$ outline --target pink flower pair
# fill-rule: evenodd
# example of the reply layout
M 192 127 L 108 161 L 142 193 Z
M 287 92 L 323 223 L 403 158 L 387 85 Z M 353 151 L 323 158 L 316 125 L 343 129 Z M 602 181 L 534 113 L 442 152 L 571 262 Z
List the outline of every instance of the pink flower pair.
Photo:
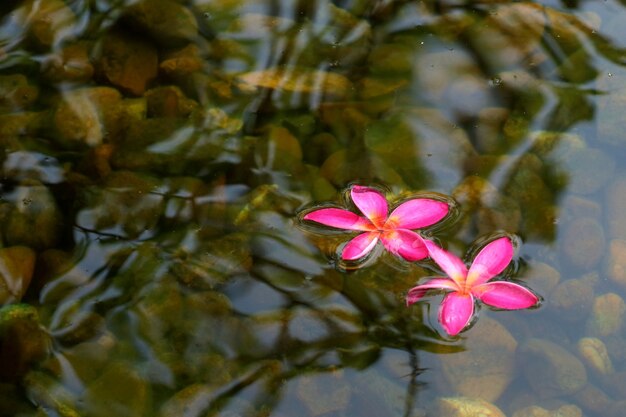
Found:
M 415 198 L 403 202 L 393 209 L 390 215 L 387 201 L 380 191 L 367 187 L 355 185 L 350 188 L 351 199 L 364 217 L 345 209 L 330 207 L 310 211 L 304 215 L 303 219 L 335 228 L 361 232 L 344 246 L 341 255 L 342 260 L 353 261 L 365 258 L 380 241 L 389 252 L 408 261 L 417 261 L 429 257 L 449 276 L 432 278 L 425 283 L 412 288 L 407 295 L 407 306 L 417 302 L 430 290 L 447 290 L 439 311 L 439 321 L 449 335 L 456 335 L 468 325 L 474 315 L 474 307 L 477 299 L 493 307 L 511 310 L 528 308 L 537 304 L 539 299 L 533 292 L 518 284 L 507 281 L 490 281 L 506 269 L 513 257 L 514 248 L 510 238 L 501 237 L 487 244 L 478 254 L 468 269 L 461 259 L 426 239 L 413 230 L 431 226 L 443 220 L 450 213 L 450 206 L 447 202 L 431 198 Z

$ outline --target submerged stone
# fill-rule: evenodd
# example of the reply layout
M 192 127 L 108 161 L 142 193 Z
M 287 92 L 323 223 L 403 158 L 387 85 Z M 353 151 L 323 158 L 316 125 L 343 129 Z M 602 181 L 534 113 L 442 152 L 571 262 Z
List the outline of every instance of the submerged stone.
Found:
M 437 400 L 437 416 L 442 417 L 506 417 L 504 413 L 495 405 L 483 399 L 479 399 L 466 397 L 442 397 Z
M 0 305 L 15 302 L 19 302 L 28 288 L 33 274 L 35 262 L 35 252 L 30 248 L 23 246 L 12 246 L 14 247 L 0 248 Z
M 60 383 L 58 379 L 47 373 L 39 371 L 30 371 L 23 379 L 22 384 L 27 395 L 32 403 L 37 404 L 42 415 L 53 415 L 61 417 L 81 417 L 81 415 L 77 410 L 74 405 L 76 401 L 76 396 Z
M 54 134 L 61 145 L 69 147 L 94 146 L 100 145 L 108 138 L 115 137 L 121 129 L 120 123 L 121 117 L 121 94 L 115 89 L 108 87 L 89 87 L 66 92 L 54 110 L 53 122 Z
M 320 94 L 325 96 L 342 97 L 347 96 L 352 87 L 351 82 L 344 76 L 338 73 L 315 70 L 303 67 L 287 67 L 283 68 L 277 67 L 265 70 L 250 72 L 239 75 L 239 80 L 252 86 L 295 92 L 310 94 Z
M 587 365 L 587 367 L 597 374 L 602 375 L 607 375 L 613 373 L 614 371 L 613 365 L 605 345 L 601 340 L 597 338 L 586 337 L 579 340 L 577 345 L 579 354 Z
M 89 54 L 91 45 L 86 42 L 77 42 L 65 46 L 58 52 L 52 54 L 46 58 L 42 65 L 43 75 L 47 80 L 56 83 L 66 82 L 79 83 L 84 83 L 90 80 L 94 74 L 94 68 L 90 60 Z
M 24 375 L 34 363 L 45 359 L 50 351 L 51 341 L 49 335 L 40 324 L 37 310 L 33 306 L 22 304 L 14 304 L 0 308 L 0 361 L 3 365 L 0 369 L 0 378 L 14 380 Z
M 127 7 L 124 13 L 124 17 L 131 25 L 139 28 L 150 36 L 161 45 L 166 46 L 174 46 L 183 44 L 196 39 L 198 35 L 198 23 L 190 10 L 183 5 L 171 0 L 141 0 Z
M 204 68 L 206 64 L 205 59 L 201 56 L 201 52 L 198 46 L 192 43 L 181 49 L 176 50 L 166 55 L 164 59 L 160 62 L 159 67 L 166 75 L 174 77 L 180 77 L 187 76 Z
M 448 386 L 455 392 L 461 395 L 473 398 L 479 398 L 489 402 L 495 402 L 505 390 L 512 380 L 515 367 L 515 351 L 517 347 L 517 342 L 505 327 L 495 320 L 488 317 L 482 317 L 472 329 L 467 338 L 464 351 L 440 356 L 443 372 Z
M 16 187 L 14 203 L 4 203 L 4 210 L 0 210 L 0 217 L 3 221 L 3 234 L 5 243 L 9 245 L 22 245 L 37 249 L 51 248 L 59 241 L 62 227 L 63 216 L 49 188 L 36 181 L 28 181 Z
M 37 134 L 46 124 L 48 117 L 46 112 L 18 112 L 20 113 L 0 114 L 0 141 L 6 138 L 18 138 L 22 136 L 31 136 Z
M 615 283 L 623 287 L 626 287 L 626 240 L 620 239 L 614 239 L 609 242 L 608 255 L 606 258 L 606 272 L 609 278 Z
M 569 262 L 576 267 L 587 270 L 592 268 L 598 264 L 604 254 L 606 242 L 603 228 L 599 221 L 593 218 L 576 218 L 564 226 L 563 236 L 560 240 L 562 250 Z
M 150 388 L 147 382 L 139 373 L 135 371 L 129 363 L 116 362 L 109 364 L 101 376 L 87 386 L 83 396 L 81 411 L 87 415 L 95 417 L 109 417 L 113 415 L 128 417 L 141 417 L 145 415 L 149 405 Z
M 186 387 L 175 394 L 166 401 L 161 407 L 158 414 L 159 417 L 200 417 L 205 416 L 211 402 L 215 397 L 215 390 L 203 384 L 194 384 Z
M 158 58 L 156 48 L 149 42 L 135 35 L 119 30 L 113 30 L 106 34 L 102 41 L 101 53 L 97 60 L 99 73 L 106 80 L 123 91 L 136 96 L 142 95 L 149 84 L 157 77 L 158 69 Z
M 555 287 L 552 293 L 550 301 L 551 306 L 557 311 L 558 317 L 569 322 L 579 321 L 587 318 L 594 301 L 594 293 L 592 284 L 587 280 L 582 278 L 580 279 L 571 279 L 564 281 Z
M 581 409 L 575 405 L 569 405 L 563 405 L 556 409 L 547 409 L 537 406 L 532 406 L 526 407 L 515 412 L 512 417 L 584 417 Z
M 624 316 L 626 312 L 626 304 L 622 298 L 617 293 L 608 293 L 596 297 L 593 304 L 591 315 L 587 320 L 587 335 L 603 337 L 615 334 L 621 331 L 624 320 Z
M 550 398 L 573 394 L 582 388 L 587 383 L 587 374 L 584 366 L 579 359 L 560 346 L 547 340 L 532 338 L 525 342 L 518 351 L 518 359 L 524 364 L 523 371 L 529 384 L 540 398 Z
M 48 47 L 57 45 L 73 35 L 77 21 L 76 17 L 72 10 L 61 0 L 27 0 L 20 8 L 15 11 L 14 18 L 24 27 L 28 27 L 29 36 L 37 44 L 42 47 Z
M 341 371 L 331 374 L 316 374 L 304 375 L 298 380 L 297 391 L 298 398 L 303 402 L 312 417 L 322 416 L 331 412 L 344 410 L 349 403 L 352 392 L 350 384 L 342 378 L 343 373 Z
M 16 74 L 12 75 L 0 75 L 0 112 L 12 112 L 27 109 L 36 101 L 39 95 L 39 88 L 35 85 L 29 84 L 28 80 L 23 74 Z
M 144 96 L 147 103 L 147 109 L 149 117 L 185 117 L 190 115 L 198 106 L 197 102 L 186 97 L 182 91 L 177 86 L 162 86 L 146 91 Z
M 626 207 L 626 177 L 622 176 L 619 176 L 611 183 L 607 189 L 606 197 L 607 229 L 609 236 L 613 238 L 622 239 L 626 240 L 626 210 L 623 209 Z

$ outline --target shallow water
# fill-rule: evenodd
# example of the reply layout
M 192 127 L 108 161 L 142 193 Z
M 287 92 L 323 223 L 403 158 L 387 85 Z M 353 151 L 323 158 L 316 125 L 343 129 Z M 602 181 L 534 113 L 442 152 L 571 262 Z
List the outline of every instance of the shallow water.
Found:
M 626 402 L 626 176 L 623 114 L 626 109 L 624 7 L 619 1 L 431 1 L 76 0 L 8 1 L 0 5 L 0 241 L 0 416 L 274 416 L 278 417 L 425 416 L 470 416 L 474 407 L 490 416 L 621 416 Z M 473 251 L 497 232 L 515 235 L 522 242 L 504 276 L 532 288 L 543 300 L 535 310 L 499 311 L 482 306 L 474 323 L 457 337 L 447 336 L 437 319 L 441 293 L 406 308 L 405 293 L 437 268 L 430 262 L 405 262 L 379 248 L 364 263 L 347 265 L 337 260 L 342 246 L 352 235 L 301 223 L 301 211 L 327 203 L 356 210 L 345 191 L 354 183 L 381 188 L 393 203 L 425 191 L 449 196 L 456 201 L 456 213 L 439 227 L 422 232 L 458 255 Z

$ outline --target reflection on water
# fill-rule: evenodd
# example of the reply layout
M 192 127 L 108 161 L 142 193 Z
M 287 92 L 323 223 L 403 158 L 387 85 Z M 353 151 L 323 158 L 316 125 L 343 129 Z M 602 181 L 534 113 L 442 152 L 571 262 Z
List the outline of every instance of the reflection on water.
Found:
M 0 5 L 0 284 L 0 415 L 5 416 L 429 416 L 622 416 L 626 382 L 626 175 L 623 161 L 626 63 L 623 22 L 626 11 L 620 2 L 391 1 L 113 0 L 7 0 Z M 354 183 L 384 185 L 392 194 L 410 195 L 427 190 L 451 196 L 459 203 L 458 223 L 437 233 L 454 253 L 464 253 L 478 236 L 500 230 L 523 239 L 515 276 L 545 298 L 541 309 L 498 313 L 482 306 L 477 324 L 457 338 L 447 337 L 428 302 L 405 308 L 406 291 L 432 273 L 422 264 L 402 262 L 385 253 L 367 268 L 343 272 L 328 256 L 346 236 L 314 236 L 297 227 L 296 212 L 321 201 L 337 202 L 339 190 Z

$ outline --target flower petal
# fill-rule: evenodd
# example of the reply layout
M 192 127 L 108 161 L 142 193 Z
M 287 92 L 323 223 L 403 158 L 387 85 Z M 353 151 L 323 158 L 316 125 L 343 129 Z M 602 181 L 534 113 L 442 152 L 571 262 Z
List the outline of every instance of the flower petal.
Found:
M 425 283 L 412 288 L 411 288 L 407 294 L 406 300 L 407 306 L 412 304 L 416 302 L 424 296 L 429 290 L 434 289 L 446 289 L 454 291 L 458 291 L 458 287 L 455 282 L 448 278 L 433 278 Z
M 381 240 L 386 249 L 390 252 L 403 258 L 408 261 L 416 261 L 428 257 L 428 251 L 421 236 L 413 231 L 400 229 L 384 232 L 381 236 Z
M 351 196 L 355 204 L 359 209 L 379 230 L 384 224 L 388 214 L 388 206 L 385 197 L 377 190 L 367 187 L 355 185 L 351 190 Z
M 324 225 L 342 229 L 353 230 L 359 230 L 368 231 L 374 229 L 374 227 L 370 221 L 350 211 L 337 208 L 325 208 L 313 211 L 306 214 L 303 219 L 317 222 Z
M 443 271 L 461 287 L 465 286 L 465 279 L 467 275 L 467 268 L 461 259 L 451 253 L 446 251 L 435 244 L 434 242 L 424 239 L 424 243 L 427 248 L 430 257 L 441 267 Z
M 446 216 L 449 211 L 449 207 L 447 203 L 431 199 L 423 198 L 418 198 L 404 202 L 394 209 L 386 223 L 386 227 L 394 228 L 416 229 L 426 227 L 435 224 Z
M 514 250 L 511 240 L 507 237 L 502 237 L 491 242 L 482 249 L 474 259 L 467 275 L 467 285 L 470 287 L 484 283 L 500 273 L 506 268 L 511 261 L 513 256 Z
M 457 292 L 452 292 L 445 296 L 439 311 L 439 320 L 447 333 L 453 336 L 459 333 L 470 321 L 474 313 L 474 298 L 470 295 L 464 295 Z
M 379 233 L 377 232 L 369 232 L 360 234 L 351 240 L 342 250 L 342 258 L 345 260 L 356 260 L 365 256 L 372 250 L 378 241 Z
M 511 310 L 528 308 L 537 304 L 539 300 L 538 296 L 524 286 L 510 282 L 504 281 L 492 281 L 477 286 L 472 289 L 472 294 L 486 304 L 498 308 Z

